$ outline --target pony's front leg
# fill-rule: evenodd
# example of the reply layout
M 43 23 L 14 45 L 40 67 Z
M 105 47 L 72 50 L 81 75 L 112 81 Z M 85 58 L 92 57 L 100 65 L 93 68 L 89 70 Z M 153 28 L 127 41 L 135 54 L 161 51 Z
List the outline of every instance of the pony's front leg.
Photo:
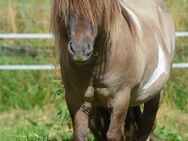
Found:
M 90 103 L 86 102 L 80 102 L 75 96 L 70 94 L 71 93 L 66 93 L 65 96 L 68 109 L 70 113 L 73 125 L 73 140 L 76 141 L 87 141 L 87 137 L 89 129 L 88 127 L 89 115 L 90 112 L 92 107 Z
M 76 112 L 74 116 L 73 127 L 74 125 L 73 129 L 74 128 L 73 134 L 74 141 L 87 141 L 88 132 L 89 132 L 88 124 L 89 120 L 89 116 L 91 108 L 91 104 L 89 103 L 86 103 L 82 104 L 80 108 Z
M 111 119 L 109 129 L 107 133 L 107 141 L 123 141 L 125 139 L 124 130 L 124 124 L 128 109 L 129 105 L 130 97 L 130 89 L 128 88 L 126 88 L 121 91 L 117 93 L 113 100 L 112 107 Z

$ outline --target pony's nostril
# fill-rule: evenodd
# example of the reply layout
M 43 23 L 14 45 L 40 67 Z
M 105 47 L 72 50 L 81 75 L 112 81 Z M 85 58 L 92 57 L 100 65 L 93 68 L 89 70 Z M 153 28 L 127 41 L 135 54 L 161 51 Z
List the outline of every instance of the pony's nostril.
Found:
M 89 43 L 87 43 L 84 45 L 83 52 L 86 52 L 90 50 L 91 48 Z
M 74 53 L 74 51 L 73 46 L 70 46 L 71 52 Z
M 72 42 L 70 42 L 68 48 L 69 52 L 72 54 L 76 53 L 75 52 L 75 50 Z
M 92 51 L 92 46 L 88 43 L 84 45 L 83 52 L 86 56 L 90 56 Z
M 92 53 L 93 52 L 90 52 L 85 55 L 88 57 L 90 57 Z

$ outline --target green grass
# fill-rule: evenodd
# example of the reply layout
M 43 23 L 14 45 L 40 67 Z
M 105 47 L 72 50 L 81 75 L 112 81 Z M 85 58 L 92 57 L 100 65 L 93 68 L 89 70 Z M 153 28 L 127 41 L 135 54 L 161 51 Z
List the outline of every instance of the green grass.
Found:
M 0 141 L 61 141 L 59 140 L 70 141 L 72 137 L 72 126 L 70 118 L 64 99 L 64 90 L 61 84 L 59 71 L 0 71 Z M 164 91 L 165 92 L 162 104 L 158 116 L 158 123 L 155 132 L 166 141 L 188 141 L 188 119 L 188 70 L 177 70 L 172 70 L 172 75 Z M 50 19 L 50 6 L 51 0 L 45 0 L 41 1 L 37 0 L 31 0 L 27 1 L 23 0 L 0 0 L 0 32 L 3 33 L 13 32 L 24 33 L 49 33 Z M 27 53 L 6 51 L 0 48 L 0 64 L 50 64 L 48 63 L 57 64 L 57 53 L 55 53 L 55 49 L 49 50 L 45 47 L 53 46 L 53 41 L 43 40 L 30 40 L 0 40 L 0 46 L 13 46 L 31 47 L 36 53 L 35 57 Z M 188 7 L 188 0 L 166 0 L 172 11 L 175 21 L 176 29 L 179 31 L 183 31 L 187 29 L 188 25 L 188 17 L 187 13 Z M 177 52 L 175 62 L 188 62 L 188 38 L 183 38 L 181 39 L 177 39 Z M 93 136 L 89 140 L 94 141 Z M 184 13 L 182 17 L 181 11 Z
M 24 51 L 26 52 L 20 50 L 24 49 L 24 47 L 18 47 L 20 48 L 13 46 L 9 46 L 14 49 L 16 50 L 12 51 L 2 47 L 0 47 L 0 54 L 1 58 L 0 61 L 0 65 L 11 65 L 20 64 L 18 65 L 25 64 L 43 64 L 47 64 L 56 62 L 57 59 L 52 59 L 55 58 L 54 53 L 54 48 L 49 48 L 43 47 L 35 49 L 35 48 L 33 49 L 31 47 L 28 49 L 32 49 L 30 52 Z
M 21 141 L 30 140 L 40 139 L 42 141 L 43 138 L 51 140 L 57 140 L 70 141 L 72 136 L 72 127 L 69 114 L 64 100 L 64 92 L 63 88 L 59 84 L 60 82 L 56 80 L 56 76 L 53 76 L 53 72 L 16 72 L 9 73 L 11 72 L 4 72 L 1 78 L 0 84 L 3 91 L 0 92 L 1 97 L 0 108 L 0 140 L 3 139 L 2 141 L 17 140 Z M 165 95 L 164 99 L 165 103 L 163 103 L 160 109 L 158 120 L 158 125 L 156 131 L 157 134 L 166 141 L 186 141 L 187 137 L 188 121 L 187 122 L 188 116 L 187 109 L 183 106 L 183 109 L 175 104 L 168 104 L 169 100 L 166 100 L 167 96 Z M 6 74 L 12 77 L 7 78 L 5 74 Z M 13 77 L 18 78 L 20 79 L 9 79 Z M 169 84 L 166 89 L 166 91 L 168 90 Z M 184 106 L 188 106 L 186 102 Z M 22 80 L 25 78 L 24 83 Z M 8 87 L 5 89 L 2 87 Z
M 168 141 L 173 141 L 171 140 L 176 141 L 182 141 L 183 140 L 182 136 L 177 133 L 176 133 L 169 129 L 166 129 L 166 128 L 162 126 L 158 126 L 156 133 L 162 136 L 163 136 L 163 140 Z
M 186 114 L 188 111 L 188 78 L 188 70 L 186 69 L 178 70 L 180 69 L 174 69 L 171 74 L 170 80 L 169 81 L 164 90 L 164 97 L 163 99 L 166 104 L 169 105 L 174 108 L 174 107 L 179 109 L 185 112 Z
M 19 108 L 28 109 L 34 107 L 35 105 L 39 106 L 43 106 L 43 102 L 47 97 L 53 88 L 53 84 L 50 84 L 50 78 L 48 78 L 50 73 L 51 72 L 41 72 L 39 73 L 38 71 L 34 72 L 27 71 L 12 72 L 0 71 L 0 75 L 1 77 L 0 82 L 1 86 L 0 99 L 0 111 L 6 110 L 14 108 Z M 49 84 L 47 83 L 42 83 L 48 80 Z M 6 83 L 5 84 L 5 85 L 2 84 Z

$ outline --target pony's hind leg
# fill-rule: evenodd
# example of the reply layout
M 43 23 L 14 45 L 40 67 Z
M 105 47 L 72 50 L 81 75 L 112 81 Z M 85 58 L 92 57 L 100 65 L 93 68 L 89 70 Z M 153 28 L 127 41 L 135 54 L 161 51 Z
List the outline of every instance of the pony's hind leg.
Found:
M 137 141 L 145 141 L 149 140 L 149 137 L 150 135 L 153 131 L 155 127 L 155 123 L 157 112 L 159 107 L 160 99 L 160 92 L 159 92 L 156 97 L 155 97 L 149 101 L 145 103 L 144 104 L 144 110 L 142 115 L 141 122 L 137 122 L 139 129 L 137 133 Z
M 105 108 L 99 107 L 95 107 L 92 112 L 90 116 L 89 125 L 89 127 L 91 131 L 94 135 L 97 141 L 105 141 L 107 140 L 106 137 L 107 132 L 109 127 L 110 121 L 110 114 Z
M 129 107 L 129 108 L 126 118 L 125 123 L 124 130 L 126 134 L 126 141 L 134 141 L 135 139 L 135 133 L 137 132 L 138 128 L 137 124 L 140 119 L 140 115 L 141 115 L 143 114 L 138 115 L 137 108 L 141 108 L 138 106 L 136 107 Z

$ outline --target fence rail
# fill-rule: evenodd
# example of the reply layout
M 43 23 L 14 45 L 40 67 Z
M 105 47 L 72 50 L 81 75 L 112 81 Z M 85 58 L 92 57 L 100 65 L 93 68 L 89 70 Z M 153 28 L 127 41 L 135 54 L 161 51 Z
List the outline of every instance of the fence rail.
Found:
M 0 65 L 0 70 L 51 70 L 58 69 L 55 66 L 51 65 Z M 52 34 L 32 34 L 34 33 L 28 34 L 22 34 L 15 33 L 11 34 L 0 34 L 0 39 L 51 39 L 53 38 Z M 178 69 L 188 69 L 188 63 L 175 63 L 174 65 L 173 63 L 173 68 Z M 177 38 L 188 37 L 188 32 L 176 32 L 176 36 Z
M 188 37 L 188 32 L 176 32 L 176 37 Z
M 0 65 L 0 70 L 52 70 L 56 69 L 56 67 L 52 65 Z
M 52 39 L 53 35 L 52 37 L 52 34 L 37 34 L 33 33 L 27 34 L 22 34 L 14 33 L 12 34 L 0 34 L 0 39 Z
M 0 34 L 0 39 L 51 39 L 53 38 L 52 34 L 46 34 L 48 33 L 44 34 L 41 33 L 39 34 L 32 33 L 28 34 L 24 34 L 15 33 L 11 34 Z M 184 37 L 188 37 L 188 32 L 176 32 L 176 36 L 177 38 Z
M 59 69 L 59 67 L 52 65 L 0 65 L 0 70 L 8 70 L 6 71 L 11 70 L 11 71 L 14 70 L 54 70 Z M 173 68 L 176 69 L 188 69 L 188 63 L 175 63 L 174 65 L 173 63 Z

